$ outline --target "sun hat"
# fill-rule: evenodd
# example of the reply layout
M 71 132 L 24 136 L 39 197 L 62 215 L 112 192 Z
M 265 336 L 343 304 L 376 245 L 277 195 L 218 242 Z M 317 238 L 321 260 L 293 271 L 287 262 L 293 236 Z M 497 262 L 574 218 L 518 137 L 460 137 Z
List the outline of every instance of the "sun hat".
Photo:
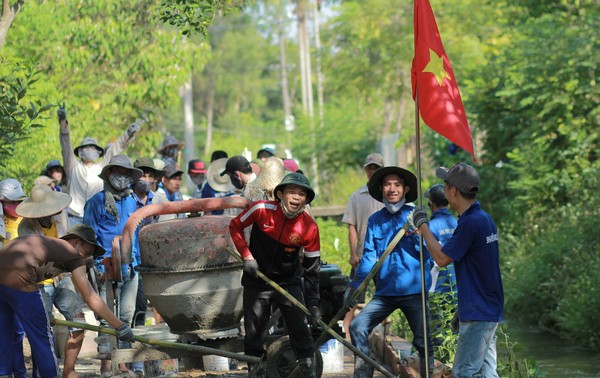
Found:
M 163 177 L 169 179 L 175 176 L 184 174 L 182 173 L 184 172 L 176 167 L 178 166 L 172 165 L 168 165 L 164 168 L 163 173 Z
M 204 162 L 199 160 L 200 159 L 194 159 L 189 161 L 188 166 L 188 175 L 189 173 L 200 174 L 206 174 L 207 170 L 206 172 L 205 164 Z
M 372 153 L 367 156 L 363 165 L 363 167 L 366 167 L 371 164 L 374 164 L 380 167 L 384 167 L 384 162 L 383 157 L 381 154 L 377 153 Z
M 438 206 L 447 206 L 448 202 L 445 196 L 444 189 L 444 185 L 440 184 L 436 184 L 431 187 L 425 191 L 424 196 L 430 200 L 430 202 Z
M 457 188 L 458 191 L 465 194 L 477 194 L 479 187 L 479 177 L 474 168 L 467 164 L 460 162 L 449 169 L 440 166 L 436 171 L 437 177 Z
M 40 175 L 42 176 L 37 177 L 34 182 L 34 185 L 44 185 L 48 186 L 53 183 L 55 183 L 58 181 L 57 180 L 45 175 Z
M 91 137 L 85 137 L 79 146 L 75 147 L 74 152 L 75 155 L 78 156 L 78 149 L 83 147 L 92 145 L 93 146 L 97 148 L 100 152 L 99 158 L 100 157 L 104 156 L 105 150 L 98 143 L 96 139 Z
M 72 200 L 71 196 L 65 193 L 53 191 L 48 185 L 38 184 L 32 188 L 30 197 L 21 202 L 16 208 L 16 213 L 20 216 L 26 218 L 41 218 L 50 216 L 59 213 L 66 208 L 70 204 Z
M 70 228 L 65 235 L 60 238 L 66 240 L 77 237 L 96 247 L 93 253 L 93 258 L 98 258 L 105 254 L 106 252 L 102 246 L 98 244 L 96 239 L 96 235 L 94 231 L 90 226 L 83 224 L 77 224 Z
M 405 195 L 406 202 L 414 202 L 417 198 L 417 180 L 415 175 L 411 172 L 405 169 L 395 166 L 390 166 L 386 167 L 383 167 L 377 170 L 371 177 L 367 185 L 369 193 L 372 197 L 380 202 L 383 202 L 382 183 L 384 177 L 390 174 L 396 174 L 403 178 L 405 186 L 410 187 L 410 190 Z
M 221 176 L 238 171 L 245 173 L 252 173 L 252 168 L 249 161 L 244 157 L 240 155 L 236 155 L 228 159 L 225 165 L 225 169 L 220 174 Z
M 315 192 L 310 185 L 309 180 L 303 175 L 299 173 L 288 173 L 275 188 L 274 192 L 283 191 L 286 185 L 295 185 L 303 187 L 307 190 L 307 200 L 308 198 L 307 204 L 311 203 L 315 196 Z
M 270 157 L 262 164 L 260 171 L 255 180 L 252 181 L 247 184 L 245 189 L 246 197 L 252 200 L 264 199 L 263 198 L 266 193 L 268 199 L 274 199 L 273 193 L 275 188 L 283 179 L 286 173 L 283 165 L 279 159 L 274 157 Z
M 174 136 L 168 135 L 170 136 L 165 137 L 160 146 L 158 150 L 159 154 L 163 155 L 165 150 L 166 149 L 170 147 L 177 146 L 177 150 L 182 150 L 184 146 L 184 143 L 180 142 L 178 142 L 176 138 Z
M 211 188 L 218 192 L 229 192 L 234 190 L 235 188 L 231 182 L 230 177 L 222 174 L 228 161 L 228 158 L 222 158 L 214 161 L 209 165 L 206 176 L 207 181 Z
M 156 168 L 155 162 L 156 164 L 155 159 L 154 159 L 147 157 L 139 157 L 134 161 L 133 166 L 136 168 L 143 170 L 144 168 L 152 170 L 159 172 L 160 170 Z
M 118 167 L 125 168 L 131 171 L 132 180 L 135 182 L 142 176 L 143 172 L 142 170 L 137 168 L 133 167 L 129 158 L 125 155 L 121 154 L 117 154 L 111 158 L 108 165 L 104 166 L 99 176 L 101 178 L 105 181 L 109 180 L 107 176 L 109 170 L 114 167 Z
M 27 198 L 27 197 L 23 190 L 19 181 L 13 178 L 11 178 L 0 181 L 0 200 L 17 201 L 21 201 Z

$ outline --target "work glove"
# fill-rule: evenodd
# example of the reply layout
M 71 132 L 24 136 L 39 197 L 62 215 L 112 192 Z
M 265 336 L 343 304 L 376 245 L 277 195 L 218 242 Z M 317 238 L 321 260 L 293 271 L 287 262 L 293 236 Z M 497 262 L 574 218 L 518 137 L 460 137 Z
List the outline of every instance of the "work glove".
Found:
M 132 136 L 140 130 L 142 124 L 145 123 L 145 120 L 139 119 L 138 118 L 135 122 L 128 126 L 127 131 L 126 131 L 129 136 Z
M 318 324 L 319 320 L 322 320 L 322 316 L 320 310 L 318 306 L 311 306 L 309 309 L 311 315 L 309 320 L 311 325 L 315 327 L 316 327 L 320 324 Z
M 58 120 L 61 121 L 66 120 L 67 116 L 65 105 L 64 101 L 62 105 L 59 102 L 59 108 L 57 111 Z
M 258 276 L 258 264 L 256 260 L 254 259 L 243 260 L 243 271 L 247 274 L 253 278 L 257 278 Z
M 124 323 L 116 329 L 117 336 L 118 340 L 126 342 L 130 342 L 130 343 L 135 341 L 135 338 L 132 329 L 125 323 Z
M 358 299 L 354 298 L 355 299 L 351 299 L 355 290 L 354 288 L 349 287 L 345 290 L 344 295 L 344 304 L 345 308 L 350 309 L 355 307 L 358 303 Z
M 423 209 L 416 208 L 413 213 L 412 215 L 412 219 L 415 226 L 418 230 L 423 224 L 428 224 L 429 221 L 427 212 Z

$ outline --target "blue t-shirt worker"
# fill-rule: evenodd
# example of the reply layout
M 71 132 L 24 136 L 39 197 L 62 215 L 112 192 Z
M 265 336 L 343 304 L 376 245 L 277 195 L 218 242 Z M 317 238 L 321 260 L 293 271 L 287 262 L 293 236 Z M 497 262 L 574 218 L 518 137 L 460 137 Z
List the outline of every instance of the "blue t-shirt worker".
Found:
M 414 211 L 413 220 L 425 239 L 429 252 L 437 264 L 442 267 L 454 262 L 457 277 L 458 295 L 459 339 L 451 376 L 458 378 L 480 375 L 487 378 L 497 377 L 496 329 L 503 316 L 503 305 L 504 299 L 502 281 L 500 271 L 497 228 L 489 214 L 482 210 L 479 203 L 475 198 L 479 188 L 479 176 L 473 167 L 461 162 L 449 169 L 441 167 L 436 170 L 437 176 L 445 182 L 445 196 L 451 208 L 459 214 L 458 225 L 452 237 L 442 247 L 432 234 L 428 224 L 427 213 L 423 210 Z

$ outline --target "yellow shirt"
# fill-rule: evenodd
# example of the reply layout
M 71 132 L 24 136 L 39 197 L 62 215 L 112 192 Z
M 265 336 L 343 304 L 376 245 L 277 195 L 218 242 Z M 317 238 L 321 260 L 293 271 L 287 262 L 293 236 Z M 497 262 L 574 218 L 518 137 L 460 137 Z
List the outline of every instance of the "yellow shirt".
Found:
M 21 217 L 14 219 L 5 215 L 4 214 L 4 219 L 6 235 L 6 239 L 4 240 L 4 244 L 7 244 L 9 241 L 18 237 L 18 226 L 22 219 Z
M 43 232 L 44 236 L 50 237 L 57 238 L 58 236 L 56 225 L 55 223 L 52 223 L 51 227 L 49 228 L 42 227 Z M 54 282 L 54 278 L 51 278 L 38 282 L 38 284 L 44 284 L 42 285 L 53 284 Z

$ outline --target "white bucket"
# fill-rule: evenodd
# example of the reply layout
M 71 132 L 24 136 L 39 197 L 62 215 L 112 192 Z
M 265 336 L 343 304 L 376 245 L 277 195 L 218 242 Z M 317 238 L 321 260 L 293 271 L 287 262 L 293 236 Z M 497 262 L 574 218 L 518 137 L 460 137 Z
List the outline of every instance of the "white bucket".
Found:
M 335 339 L 330 339 L 319 347 L 322 356 L 323 362 L 323 373 L 327 373 L 344 372 L 344 348 L 342 343 Z
M 230 369 L 229 362 L 229 358 L 215 355 L 207 355 L 202 357 L 203 359 L 204 371 L 229 371 Z

